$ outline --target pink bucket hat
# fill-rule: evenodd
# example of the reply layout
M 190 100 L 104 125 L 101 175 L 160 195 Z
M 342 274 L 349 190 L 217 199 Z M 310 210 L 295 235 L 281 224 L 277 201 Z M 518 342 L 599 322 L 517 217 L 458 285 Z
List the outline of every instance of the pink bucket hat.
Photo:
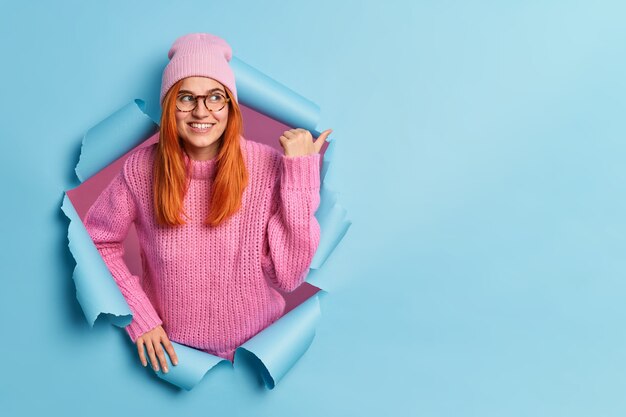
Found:
M 232 49 L 226 41 L 214 35 L 206 33 L 193 33 L 182 36 L 175 40 L 168 53 L 169 62 L 163 72 L 160 100 L 161 105 L 168 90 L 179 80 L 187 77 L 196 76 L 209 77 L 219 82 L 228 88 L 234 96 L 235 101 L 238 101 L 234 74 L 229 64 L 232 57 Z

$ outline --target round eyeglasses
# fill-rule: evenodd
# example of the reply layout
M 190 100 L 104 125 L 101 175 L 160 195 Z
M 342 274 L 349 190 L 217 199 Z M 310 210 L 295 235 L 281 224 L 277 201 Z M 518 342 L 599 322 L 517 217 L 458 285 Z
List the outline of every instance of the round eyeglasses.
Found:
M 217 112 L 223 109 L 230 100 L 222 95 L 217 93 L 213 93 L 209 95 L 199 95 L 195 96 L 190 94 L 185 93 L 178 96 L 176 102 L 176 106 L 179 111 L 186 112 L 193 111 L 197 106 L 199 97 L 203 99 L 204 104 L 208 111 L 213 112 Z

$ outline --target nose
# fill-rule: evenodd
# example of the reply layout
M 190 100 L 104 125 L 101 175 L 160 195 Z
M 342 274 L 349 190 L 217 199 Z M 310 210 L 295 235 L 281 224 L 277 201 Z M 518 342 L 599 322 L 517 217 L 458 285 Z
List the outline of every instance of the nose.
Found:
M 207 107 L 205 103 L 204 98 L 198 98 L 197 104 L 194 110 L 193 111 L 194 116 L 199 118 L 203 118 L 208 116 L 210 112 Z

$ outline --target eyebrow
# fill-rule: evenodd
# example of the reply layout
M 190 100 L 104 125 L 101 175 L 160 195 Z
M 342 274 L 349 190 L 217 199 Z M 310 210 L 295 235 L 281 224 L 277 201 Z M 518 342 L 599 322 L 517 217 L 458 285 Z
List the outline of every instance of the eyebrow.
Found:
M 218 91 L 221 92 L 225 94 L 225 92 L 220 88 L 214 88 L 212 89 L 207 91 L 207 95 L 208 94 Z M 189 90 L 181 90 L 180 89 L 179 94 L 186 93 L 195 94 L 195 93 Z

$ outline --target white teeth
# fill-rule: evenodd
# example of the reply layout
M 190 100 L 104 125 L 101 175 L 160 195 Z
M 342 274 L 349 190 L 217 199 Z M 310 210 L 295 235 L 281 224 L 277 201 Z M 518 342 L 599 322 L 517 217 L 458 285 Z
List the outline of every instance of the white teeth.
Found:
M 214 122 L 213 124 L 205 123 L 191 123 L 190 125 L 193 127 L 197 128 L 204 129 L 208 128 L 214 125 Z

